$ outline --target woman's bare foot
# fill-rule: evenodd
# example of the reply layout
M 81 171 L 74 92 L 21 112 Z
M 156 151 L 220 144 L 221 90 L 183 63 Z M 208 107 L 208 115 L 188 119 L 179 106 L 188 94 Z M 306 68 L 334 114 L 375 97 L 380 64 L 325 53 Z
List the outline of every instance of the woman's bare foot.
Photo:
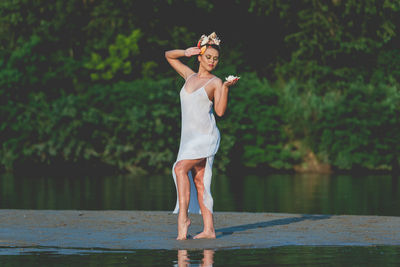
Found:
M 187 235 L 188 229 L 191 223 L 191 222 L 189 218 L 187 218 L 182 221 L 181 222 L 178 218 L 178 237 L 175 239 L 180 240 L 185 240 L 187 239 Z
M 215 231 L 204 231 L 202 232 L 197 235 L 192 238 L 194 239 L 215 239 L 216 237 Z

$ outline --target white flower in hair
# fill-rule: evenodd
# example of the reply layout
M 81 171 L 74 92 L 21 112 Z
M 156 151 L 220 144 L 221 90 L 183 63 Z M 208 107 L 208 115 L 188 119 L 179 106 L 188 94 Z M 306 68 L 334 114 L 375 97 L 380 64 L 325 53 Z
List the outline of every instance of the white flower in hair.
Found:
M 210 40 L 211 38 L 211 42 L 210 43 L 212 44 L 219 45 L 221 40 L 219 39 L 215 32 L 211 33 L 208 37 Z
M 200 47 L 205 45 L 210 44 L 220 45 L 221 40 L 218 37 L 215 32 L 214 32 L 207 36 L 203 34 L 200 38 L 198 44 L 199 49 Z
M 203 34 L 198 42 L 197 46 L 200 50 L 201 48 L 200 55 L 204 54 L 204 53 L 207 48 L 206 46 L 207 44 L 212 45 L 212 44 L 219 45 L 221 41 L 217 36 L 215 32 L 214 32 L 207 36 Z
M 205 36 L 204 37 L 201 43 L 201 46 L 206 45 L 209 41 L 209 37 Z
M 214 44 L 219 45 L 220 43 L 220 39 L 216 38 L 215 40 L 214 38 Z
M 240 77 L 239 76 L 230 75 L 224 79 L 229 82 L 240 79 Z

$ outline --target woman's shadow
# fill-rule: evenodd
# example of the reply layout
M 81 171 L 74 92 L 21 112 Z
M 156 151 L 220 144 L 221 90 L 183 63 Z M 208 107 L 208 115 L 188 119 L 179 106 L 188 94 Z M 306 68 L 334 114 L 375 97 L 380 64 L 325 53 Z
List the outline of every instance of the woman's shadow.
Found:
M 281 225 L 286 225 L 288 224 L 300 222 L 306 220 L 319 220 L 328 219 L 332 216 L 330 215 L 303 215 L 300 217 L 293 217 L 289 218 L 279 219 L 268 221 L 241 225 L 217 229 L 215 231 L 217 235 L 216 238 L 220 238 L 224 236 L 231 235 L 236 232 L 246 231 L 252 229 L 269 227 Z

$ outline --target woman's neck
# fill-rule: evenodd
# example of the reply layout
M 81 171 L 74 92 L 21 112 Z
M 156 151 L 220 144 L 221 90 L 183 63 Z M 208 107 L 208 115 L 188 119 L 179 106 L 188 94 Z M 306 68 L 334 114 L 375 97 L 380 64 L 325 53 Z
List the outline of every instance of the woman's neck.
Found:
M 211 73 L 203 68 L 202 68 L 200 64 L 199 69 L 197 75 L 197 77 L 202 78 L 210 77 L 211 75 Z

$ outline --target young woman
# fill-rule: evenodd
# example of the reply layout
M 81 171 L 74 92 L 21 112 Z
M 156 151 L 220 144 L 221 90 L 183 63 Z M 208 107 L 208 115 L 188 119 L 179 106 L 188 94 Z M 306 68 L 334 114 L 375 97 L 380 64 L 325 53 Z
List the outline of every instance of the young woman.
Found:
M 226 110 L 227 104 L 229 87 L 235 84 L 237 80 L 223 82 L 211 73 L 219 62 L 220 41 L 214 32 L 208 36 L 202 35 L 198 47 L 191 47 L 184 50 L 173 50 L 165 52 L 165 57 L 169 63 L 186 81 L 180 92 L 182 123 L 180 146 L 177 159 L 173 166 L 172 171 L 177 191 L 177 201 L 174 213 L 178 213 L 178 240 L 183 240 L 187 238 L 187 233 L 191 222 L 188 216 L 188 212 L 202 214 L 204 227 L 203 231 L 193 238 L 215 238 L 215 232 L 213 222 L 213 201 L 210 190 L 213 160 L 219 146 L 220 134 L 215 122 L 212 107 L 218 116 L 222 116 Z M 178 59 L 182 57 L 190 57 L 196 55 L 199 63 L 198 72 L 194 71 Z

